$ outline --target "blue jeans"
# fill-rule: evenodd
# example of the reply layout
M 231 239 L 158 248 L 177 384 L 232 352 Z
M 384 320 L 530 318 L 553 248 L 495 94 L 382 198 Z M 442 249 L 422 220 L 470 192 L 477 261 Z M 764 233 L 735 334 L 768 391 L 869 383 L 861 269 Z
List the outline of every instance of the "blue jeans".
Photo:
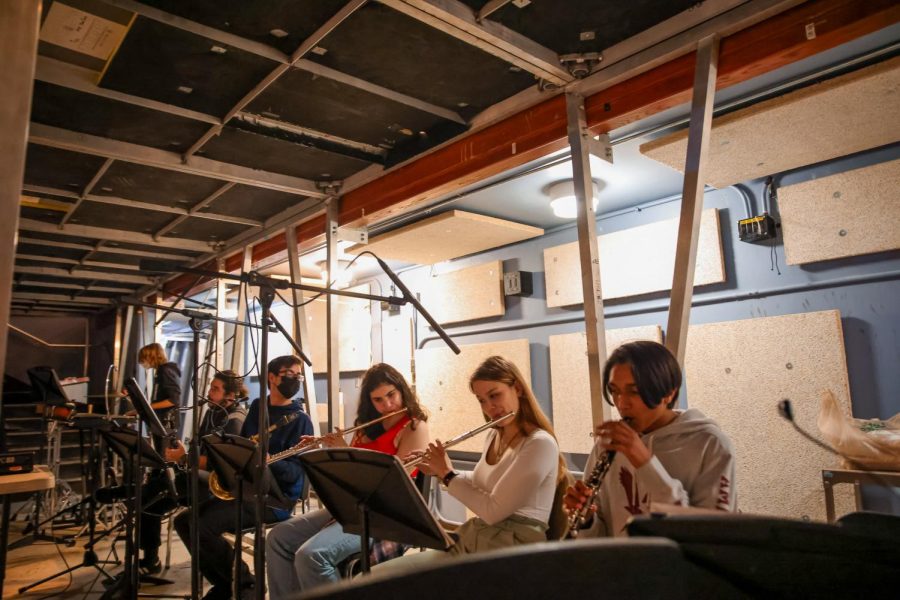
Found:
M 341 525 L 333 521 L 328 510 L 320 509 L 294 517 L 277 525 L 269 531 L 266 538 L 267 580 L 270 600 L 280 600 L 296 596 L 299 591 L 307 591 L 321 585 L 340 580 L 340 575 L 337 566 L 346 558 L 360 551 L 361 538 L 357 535 L 344 533 Z

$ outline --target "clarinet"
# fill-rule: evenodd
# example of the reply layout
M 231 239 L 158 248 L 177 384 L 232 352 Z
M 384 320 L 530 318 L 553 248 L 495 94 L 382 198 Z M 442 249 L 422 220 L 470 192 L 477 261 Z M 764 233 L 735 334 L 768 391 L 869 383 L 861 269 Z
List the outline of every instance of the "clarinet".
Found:
M 612 450 L 606 450 L 599 458 L 596 464 L 585 481 L 585 485 L 591 490 L 590 496 L 580 509 L 574 511 L 569 515 L 567 533 L 565 537 L 574 539 L 577 538 L 579 530 L 587 521 L 590 514 L 590 508 L 594 503 L 599 493 L 601 486 L 608 471 L 616 455 L 616 451 Z M 624 419 L 625 424 L 630 424 L 631 419 Z

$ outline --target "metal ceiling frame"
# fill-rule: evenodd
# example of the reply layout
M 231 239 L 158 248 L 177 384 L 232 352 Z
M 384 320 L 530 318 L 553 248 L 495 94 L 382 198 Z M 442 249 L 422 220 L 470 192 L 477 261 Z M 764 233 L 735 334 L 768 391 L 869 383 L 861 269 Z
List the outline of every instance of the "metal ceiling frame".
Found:
M 87 297 L 72 295 L 35 293 L 29 292 L 20 292 L 12 291 L 13 301 L 20 300 L 43 300 L 55 302 L 87 304 L 91 305 L 104 306 L 112 304 L 112 300 L 104 297 Z
M 452 120 L 461 123 L 465 123 L 464 119 L 454 112 L 419 99 L 383 87 L 301 58 L 291 65 L 292 58 L 271 46 L 216 29 L 188 19 L 159 10 L 132 0 L 100 0 L 105 3 L 163 23 L 169 26 L 225 44 L 287 66 L 313 73 L 404 104 L 443 118 L 449 118 L 448 114 L 453 116 Z
M 68 208 L 66 212 L 61 219 L 59 225 L 64 226 L 71 217 L 73 213 L 77 210 L 93 189 L 102 177 L 114 162 L 114 158 L 108 158 L 95 174 L 89 182 L 83 189 L 80 194 L 75 194 L 76 201 L 72 206 Z
M 55 282 L 50 282 L 35 280 L 24 278 L 17 278 L 14 283 L 21 286 L 42 287 L 60 289 L 72 289 L 76 290 L 115 293 L 123 293 L 127 294 L 135 292 L 135 288 L 131 288 L 114 286 L 98 286 L 91 284 L 82 284 Z
M 223 121 L 215 116 L 157 101 L 101 87 L 94 82 L 99 72 L 44 56 L 38 56 L 35 79 L 47 83 L 68 89 L 167 114 L 213 125 L 222 125 Z M 322 132 L 277 119 L 240 110 L 233 118 L 262 126 L 285 131 L 350 149 L 367 153 L 383 158 L 386 153 L 384 149 L 361 142 Z M 317 148 L 318 150 L 343 155 L 339 150 L 330 148 Z
M 265 77 L 230 109 L 222 119 L 222 123 L 214 125 L 185 152 L 185 158 L 192 156 L 199 150 L 214 136 L 221 132 L 224 124 L 228 122 L 247 106 L 281 76 L 294 66 L 297 62 L 311 50 L 335 28 L 365 4 L 368 0 L 351 0 L 301 43 L 289 58 L 288 62 L 280 64 Z
M 192 217 L 221 221 L 255 227 L 262 227 L 262 221 L 216 213 L 198 211 L 207 205 L 221 194 L 215 194 L 209 199 L 205 199 L 190 208 L 175 207 L 149 202 L 133 200 L 114 196 L 109 196 L 71 192 L 65 189 L 25 184 L 22 190 L 36 194 L 45 194 L 76 199 L 75 207 L 80 206 L 85 200 L 98 203 L 180 215 L 185 218 Z M 67 212 L 67 221 L 75 211 L 74 207 Z M 225 185 L 233 187 L 234 183 L 229 183 Z M 65 225 L 64 221 L 61 225 Z
M 210 204 L 222 195 L 234 187 L 236 184 L 232 182 L 228 182 L 203 199 L 196 203 L 181 216 L 177 217 L 167 224 L 162 227 L 152 234 L 154 239 L 158 239 L 162 236 L 171 231 L 191 216 L 200 215 L 199 211 Z
M 163 260 L 191 260 L 196 257 L 177 254 L 171 254 L 102 245 L 105 241 L 101 241 L 94 245 L 88 244 L 81 244 L 69 242 L 60 242 L 27 236 L 19 235 L 18 244 L 25 244 L 79 250 L 85 251 L 90 255 L 95 252 L 100 252 L 114 254 L 152 258 Z M 88 257 L 84 257 L 78 262 L 83 265 L 88 266 L 85 262 Z M 121 266 L 117 268 L 130 268 L 130 266 Z
M 288 175 L 260 170 L 192 155 L 189 161 L 183 162 L 181 154 L 64 129 L 31 121 L 29 128 L 29 142 L 45 146 L 108 158 L 151 167 L 249 185 L 256 187 L 312 197 L 324 197 L 313 181 Z
M 68 224 L 62 228 L 55 224 L 32 219 L 20 218 L 19 223 L 19 230 L 46 233 L 54 233 L 114 242 L 129 243 L 206 253 L 217 244 L 181 238 L 168 237 L 157 240 L 150 234 L 76 224 Z
M 43 275 L 69 279 L 77 279 L 93 281 L 113 281 L 125 283 L 133 283 L 139 285 L 147 285 L 155 283 L 155 278 L 137 275 L 119 274 L 100 271 L 82 270 L 76 268 L 68 269 L 45 267 L 35 267 L 16 265 L 14 270 L 18 273 L 34 275 Z
M 476 11 L 457 0 L 378 0 L 383 4 L 393 9 L 520 68 L 544 80 L 562 87 L 575 79 L 561 64 L 557 53 L 518 33 L 494 21 L 487 20 L 480 22 Z
M 16 259 L 48 262 L 52 263 L 65 264 L 104 269 L 112 269 L 134 271 L 140 271 L 139 267 L 135 265 L 112 263 L 86 260 L 82 260 L 52 256 L 24 254 L 17 252 L 15 256 Z

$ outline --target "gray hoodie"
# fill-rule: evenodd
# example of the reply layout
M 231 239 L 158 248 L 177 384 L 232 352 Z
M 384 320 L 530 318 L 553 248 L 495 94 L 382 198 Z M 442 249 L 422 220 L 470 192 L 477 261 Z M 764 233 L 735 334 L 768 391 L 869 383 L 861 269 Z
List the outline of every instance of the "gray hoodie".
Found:
M 677 411 L 678 415 L 670 424 L 640 437 L 652 454 L 652 459 L 637 470 L 622 453 L 616 455 L 602 484 L 598 498 L 598 516 L 584 533 L 586 537 L 593 536 L 625 536 L 625 524 L 633 515 L 648 514 L 651 502 L 733 511 L 737 508 L 734 484 L 735 466 L 733 445 L 715 422 L 696 409 Z M 596 444 L 586 462 L 585 477 L 589 474 L 604 450 Z

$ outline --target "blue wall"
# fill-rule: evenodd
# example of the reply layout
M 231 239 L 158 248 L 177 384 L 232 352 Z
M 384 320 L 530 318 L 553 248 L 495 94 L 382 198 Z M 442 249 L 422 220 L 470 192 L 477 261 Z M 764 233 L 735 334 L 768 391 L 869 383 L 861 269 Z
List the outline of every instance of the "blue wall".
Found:
M 886 418 L 900 412 L 900 251 L 799 266 L 786 266 L 780 238 L 775 246 L 779 272 L 771 267 L 771 246 L 738 242 L 735 222 L 744 216 L 744 202 L 735 189 L 707 191 L 703 207 L 719 209 L 727 278 L 726 282 L 696 289 L 690 322 L 706 323 L 834 309 L 841 312 L 854 414 L 861 418 Z M 530 338 L 533 386 L 546 411 L 550 413 L 549 336 L 585 330 L 582 309 L 546 308 L 542 250 L 578 239 L 574 224 L 547 233 L 543 237 L 454 261 L 453 269 L 498 259 L 503 261 L 504 271 L 521 270 L 534 272 L 534 294 L 529 297 L 507 297 L 507 313 L 501 318 L 447 327 L 448 331 L 460 345 L 526 337 Z M 658 325 L 666 329 L 668 293 L 605 303 L 607 328 Z M 776 178 L 776 186 L 787 185 L 900 157 L 900 144 L 787 173 Z M 598 218 L 599 233 L 612 232 L 678 216 L 680 200 L 653 203 Z M 431 267 L 406 270 L 401 277 L 414 292 L 427 283 Z M 421 347 L 438 347 L 443 344 L 421 319 L 417 335 Z M 890 496 L 877 491 L 866 493 L 866 507 L 889 511 Z M 356 377 L 345 376 L 341 382 L 348 410 L 354 410 L 356 394 Z M 742 185 L 752 196 L 757 212 L 761 212 L 763 181 L 751 181 Z M 380 359 L 380 339 L 373 338 L 373 360 Z M 319 381 L 319 400 L 324 401 L 324 385 Z M 777 221 L 777 200 L 771 209 Z M 900 503 L 895 503 L 894 511 L 900 513 Z

